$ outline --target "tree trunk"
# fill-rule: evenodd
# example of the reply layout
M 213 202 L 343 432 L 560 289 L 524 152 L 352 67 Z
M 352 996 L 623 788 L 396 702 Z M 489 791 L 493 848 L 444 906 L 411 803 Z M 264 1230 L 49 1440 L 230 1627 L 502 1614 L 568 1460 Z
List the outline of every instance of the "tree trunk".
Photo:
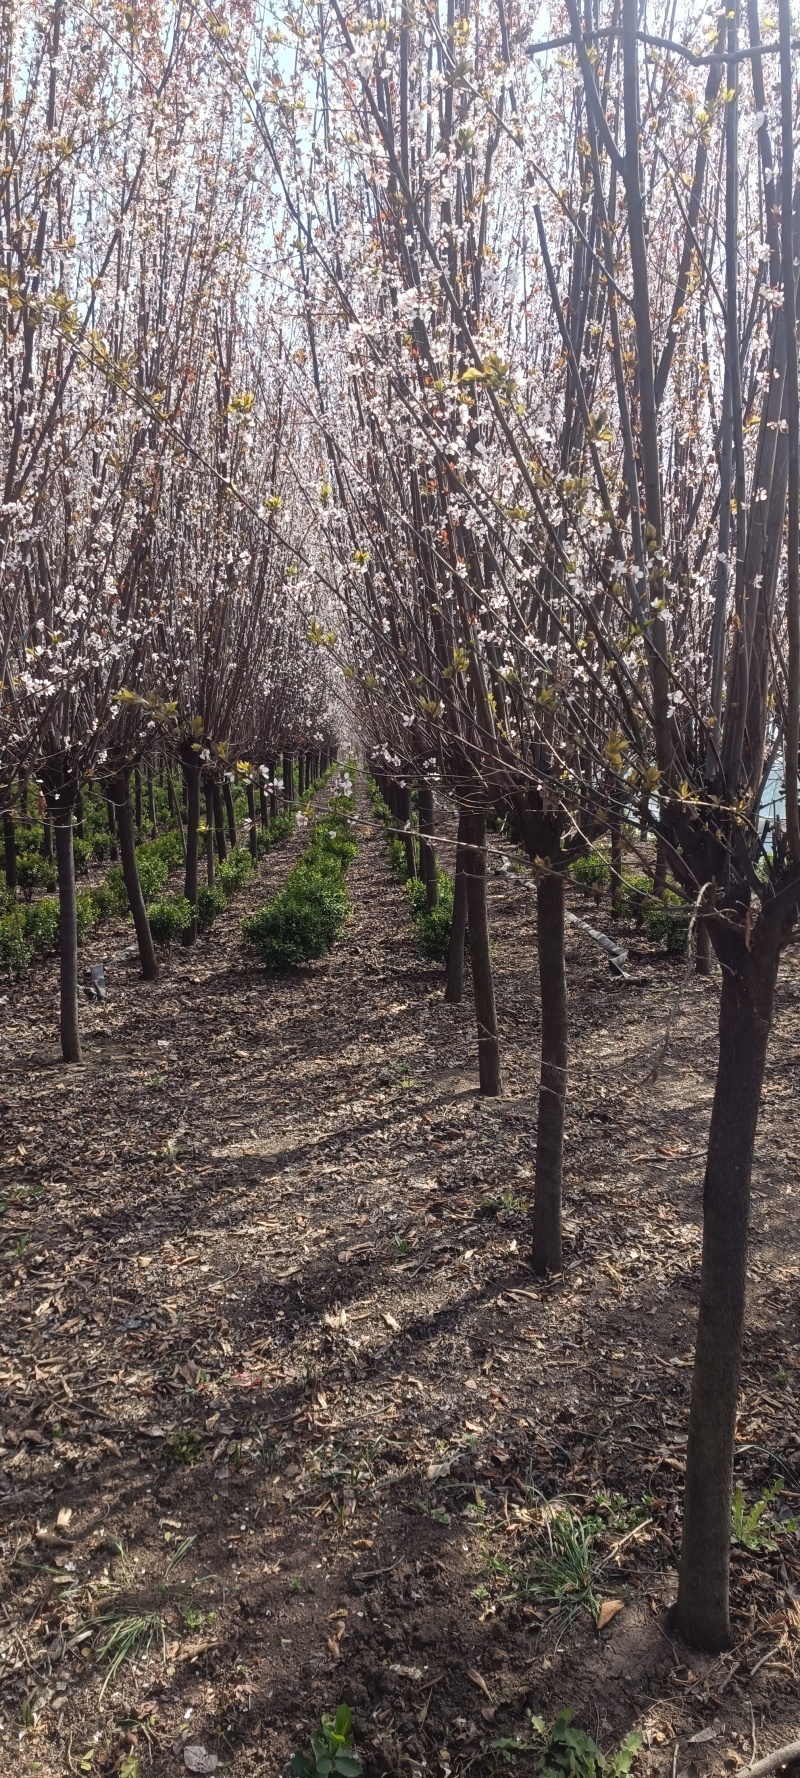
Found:
M 215 872 L 214 847 L 214 832 L 217 809 L 219 803 L 220 824 L 216 829 L 216 838 L 218 853 L 222 862 L 226 856 L 224 830 L 221 824 L 221 803 L 217 786 L 207 783 L 205 787 L 205 812 L 206 824 L 205 845 L 207 886 L 213 889 Z
M 75 804 L 75 810 L 74 833 L 75 837 L 82 841 L 85 841 L 85 824 L 83 794 L 80 789 L 76 795 Z
M 428 911 L 433 911 L 438 904 L 438 878 L 436 853 L 430 837 L 434 834 L 434 805 L 433 788 L 429 783 L 421 782 L 418 789 L 418 809 L 420 840 L 419 844 L 420 862 L 420 876 L 425 884 Z
M 695 926 L 695 972 L 701 977 L 710 977 L 712 973 L 711 950 L 708 923 L 706 919 L 701 917 L 696 919 Z
M 207 822 L 210 832 L 213 828 L 216 839 L 217 854 L 220 863 L 224 862 L 227 854 L 227 850 L 222 796 L 219 784 L 215 782 L 206 790 L 206 804 Z M 213 881 L 213 874 L 209 881 Z
M 3 812 L 3 827 L 4 861 L 7 889 L 16 894 L 17 884 L 15 819 L 9 790 L 2 790 L 0 796 L 5 804 Z
M 124 771 L 114 780 L 112 788 L 116 803 L 120 857 L 123 877 L 136 933 L 143 976 L 146 981 L 157 981 L 159 971 L 137 865 L 134 814 L 130 799 L 130 772 Z
M 143 822 L 142 793 L 142 787 L 141 772 L 137 766 L 134 772 L 135 812 L 135 831 L 137 839 L 141 839 Z
M 49 816 L 44 819 L 43 827 L 42 848 L 44 858 L 49 862 L 53 862 L 54 856 L 53 825 L 52 821 Z
M 463 997 L 466 928 L 467 922 L 467 887 L 464 863 L 464 846 L 466 830 L 466 818 L 463 810 L 459 817 L 454 884 L 454 896 L 448 957 L 445 999 L 450 1004 L 459 1004 Z
M 500 1057 L 486 903 L 486 864 L 485 847 L 486 819 L 483 810 L 463 811 L 465 826 L 464 867 L 466 879 L 469 938 L 478 1038 L 479 1080 L 480 1091 L 488 1096 L 498 1096 L 501 1091 Z
M 566 984 L 564 950 L 564 879 L 560 871 L 541 875 L 537 887 L 537 938 L 541 1003 L 541 1060 L 532 1227 L 532 1265 L 538 1277 L 562 1270 L 562 1182 L 563 1136 L 568 1046 Z
M 270 818 L 270 813 L 267 789 L 263 775 L 259 772 L 258 780 L 259 800 L 260 820 L 262 828 L 266 828 Z
M 151 839 L 157 839 L 158 833 L 153 776 L 152 769 L 148 766 L 146 773 L 146 781 L 148 812 Z
M 237 838 L 235 810 L 231 784 L 226 777 L 223 783 L 223 793 L 230 848 L 235 851 L 237 845 Z
M 112 797 L 106 793 L 105 800 L 106 804 L 107 820 L 110 837 L 109 856 L 112 862 L 116 862 L 117 858 L 116 829 L 115 809 Z
M 249 831 L 249 848 L 251 857 L 255 863 L 258 858 L 258 840 L 256 822 L 255 790 L 252 781 L 248 780 L 246 784 L 246 796 L 250 826 Z
M 298 797 L 302 800 L 306 787 L 306 764 L 304 755 L 300 754 L 297 761 L 298 767 Z
M 198 843 L 200 816 L 200 767 L 195 755 L 191 753 L 188 759 L 182 759 L 186 797 L 187 818 L 184 895 L 195 911 L 191 925 L 183 932 L 182 943 L 188 946 L 195 942 L 197 934 L 197 920 L 196 915 L 198 891 Z
M 684 1500 L 683 1531 L 675 1621 L 682 1638 L 715 1654 L 730 1643 L 729 1576 L 734 1445 L 744 1318 L 751 1169 L 766 1053 L 772 1018 L 780 948 L 778 923 L 760 916 L 748 950 L 742 933 L 725 932 L 715 921 L 712 934 L 722 967 L 718 1063 L 705 1173 L 703 1203 L 703 1243 L 698 1320 L 690 1412 Z
M 60 1030 L 62 1055 L 64 1062 L 76 1064 L 81 1062 L 81 1053 L 78 1010 L 78 955 L 76 893 L 72 825 L 73 801 L 63 795 L 52 811 L 55 841 L 59 904 L 60 1007 Z
M 287 753 L 283 754 L 283 800 L 285 807 L 291 807 L 294 801 L 294 788 L 293 757 Z

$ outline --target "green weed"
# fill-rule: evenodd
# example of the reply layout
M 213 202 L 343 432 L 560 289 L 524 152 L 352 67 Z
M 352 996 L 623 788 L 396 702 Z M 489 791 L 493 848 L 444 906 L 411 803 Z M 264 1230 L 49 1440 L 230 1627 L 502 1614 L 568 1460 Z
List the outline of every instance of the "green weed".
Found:
M 311 1753 L 307 1755 L 299 1751 L 294 1754 L 290 1767 L 291 1778 L 326 1778 L 330 1774 L 339 1774 L 343 1778 L 359 1778 L 363 1768 L 354 1751 L 351 1711 L 345 1704 L 339 1706 L 334 1717 L 322 1715 L 320 1728 L 311 1732 Z

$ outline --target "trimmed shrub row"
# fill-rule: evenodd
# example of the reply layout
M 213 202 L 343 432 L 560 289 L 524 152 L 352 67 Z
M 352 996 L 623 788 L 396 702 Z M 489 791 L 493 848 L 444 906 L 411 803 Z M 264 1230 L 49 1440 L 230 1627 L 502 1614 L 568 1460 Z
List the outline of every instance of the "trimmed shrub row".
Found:
M 353 797 L 351 776 L 346 772 L 342 774 L 342 790 L 335 791 L 327 808 L 316 818 L 306 850 L 290 872 L 283 887 L 270 902 L 242 922 L 243 934 L 268 969 L 293 968 L 328 952 L 345 923 L 350 906 L 345 883 L 346 873 L 358 847 L 352 828 Z
M 691 912 L 681 898 L 669 890 L 665 890 L 663 900 L 656 899 L 653 894 L 653 881 L 651 877 L 623 872 L 616 896 L 618 915 L 629 920 L 651 940 L 664 943 L 668 952 L 673 955 L 685 955 L 688 944 Z M 569 874 L 572 881 L 587 892 L 597 892 L 611 883 L 610 863 L 603 854 L 591 851 L 571 864 Z

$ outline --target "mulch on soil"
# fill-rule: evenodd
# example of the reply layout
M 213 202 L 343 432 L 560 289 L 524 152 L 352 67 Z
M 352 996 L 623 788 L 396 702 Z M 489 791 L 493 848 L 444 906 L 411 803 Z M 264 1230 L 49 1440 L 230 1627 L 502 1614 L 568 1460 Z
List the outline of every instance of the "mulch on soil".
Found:
M 108 969 L 109 1001 L 84 1007 L 85 1064 L 69 1071 L 56 1058 L 57 971 L 43 965 L 2 988 L 5 1066 L 0 1105 L 0 1265 L 4 1290 L 0 1357 L 2 1769 L 11 1772 L 118 1774 L 133 1752 L 154 1778 L 186 1771 L 185 1748 L 202 1746 L 234 1774 L 281 1774 L 322 1710 L 350 1703 L 366 1774 L 495 1773 L 507 1768 L 493 1740 L 527 1739 L 526 1710 L 549 1717 L 565 1705 L 605 1749 L 638 1726 L 643 1774 L 733 1771 L 797 1734 L 800 1552 L 791 1532 L 734 1553 L 736 1643 L 715 1662 L 683 1648 L 670 1631 L 700 1252 L 702 1167 L 715 1068 L 717 986 L 633 939 L 632 982 L 614 981 L 592 941 L 572 927 L 567 936 L 571 1024 L 565 1274 L 543 1287 L 526 1264 L 536 1107 L 538 1021 L 533 898 L 509 878 L 491 878 L 490 914 L 503 1051 L 504 1097 L 479 1099 L 471 1008 L 444 1005 L 442 970 L 419 959 L 403 890 L 392 874 L 361 785 L 350 927 L 329 958 L 285 977 L 266 977 L 240 943 L 240 917 L 283 882 L 302 840 L 284 846 L 193 951 L 173 949 L 154 988 L 123 963 Z M 737 1478 L 749 1506 L 779 1478 L 778 1513 L 800 1512 L 798 1232 L 798 964 L 793 950 L 785 959 L 758 1146 Z M 586 1534 L 601 1631 L 587 1608 L 554 1612 L 542 1584 L 543 1502 L 558 1498 Z M 99 1646 L 131 1618 L 148 1619 L 151 1643 L 112 1671 Z M 124 926 L 101 938 L 106 957 L 130 942 Z

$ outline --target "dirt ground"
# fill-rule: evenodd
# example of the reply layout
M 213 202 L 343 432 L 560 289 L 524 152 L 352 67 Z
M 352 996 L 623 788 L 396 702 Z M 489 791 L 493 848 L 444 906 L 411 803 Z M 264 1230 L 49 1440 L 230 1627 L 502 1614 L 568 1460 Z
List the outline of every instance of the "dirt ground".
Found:
M 631 937 L 633 981 L 614 981 L 599 950 L 574 927 L 567 936 L 571 1021 L 565 1274 L 543 1287 L 526 1264 L 539 1040 L 533 898 L 513 880 L 492 878 L 490 911 L 504 1067 L 504 1097 L 479 1099 L 472 1010 L 444 1004 L 442 969 L 419 959 L 414 930 L 361 784 L 351 924 L 329 957 L 290 976 L 266 978 L 241 946 L 239 918 L 283 880 L 301 841 L 291 840 L 191 952 L 173 949 L 154 988 L 129 964 L 110 964 L 108 1003 L 84 1006 L 85 1064 L 68 1071 L 56 1059 L 56 969 L 43 965 L 0 987 L 4 1071 L 0 1088 L 0 1548 L 1 1771 L 58 1778 L 66 1772 L 176 1778 L 203 1748 L 236 1777 L 281 1775 L 323 1710 L 350 1703 L 366 1778 L 533 1771 L 532 1753 L 491 1743 L 529 1740 L 526 1711 L 550 1718 L 563 1706 L 607 1751 L 634 1727 L 645 1737 L 636 1771 L 671 1778 L 736 1770 L 799 1734 L 800 1538 L 788 1528 L 735 1550 L 735 1645 L 713 1662 L 682 1647 L 670 1629 L 700 1250 L 702 1165 L 715 1067 L 717 987 Z M 775 1513 L 800 1512 L 798 961 L 792 950 L 784 964 L 755 1173 L 749 1315 L 736 1470 L 748 1509 L 781 1478 Z M 603 1629 L 566 1593 L 557 1610 L 541 1587 L 554 1499 L 587 1545 Z M 121 950 L 132 935 L 122 925 L 87 950 L 86 961 Z M 124 1628 L 141 1620 L 133 1656 L 114 1667 Z

